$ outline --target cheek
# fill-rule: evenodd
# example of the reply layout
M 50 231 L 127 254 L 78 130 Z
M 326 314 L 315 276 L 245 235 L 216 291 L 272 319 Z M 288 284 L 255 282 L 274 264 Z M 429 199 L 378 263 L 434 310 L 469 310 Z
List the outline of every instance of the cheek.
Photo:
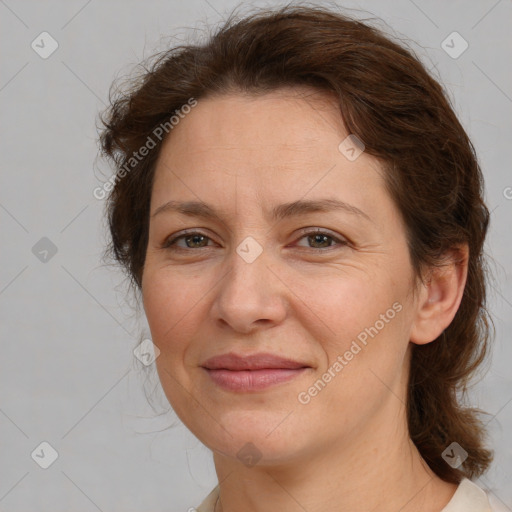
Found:
M 302 319 L 310 318 L 309 326 L 325 339 L 329 340 L 334 347 L 347 340 L 350 336 L 355 335 L 369 325 L 374 323 L 394 302 L 394 290 L 366 271 L 332 271 L 324 275 L 296 276 L 292 282 L 298 283 L 293 288 L 297 297 L 302 298 L 302 301 L 295 301 L 296 306 L 300 306 Z
M 186 328 L 188 319 L 192 317 L 199 305 L 193 295 L 193 287 L 187 285 L 174 272 L 162 270 L 148 271 L 143 279 L 142 292 L 144 308 L 154 342 L 160 349 L 163 356 L 165 351 L 175 351 L 180 349 L 180 339 L 186 339 Z M 195 303 L 197 308 L 192 308 Z
M 147 272 L 143 279 L 142 288 L 142 293 L 144 309 L 153 337 L 153 341 L 159 343 L 158 339 L 164 331 L 165 326 L 167 325 L 169 316 L 172 315 L 172 307 L 167 283 L 158 280 L 154 274 L 147 276 Z
M 343 378 L 331 379 L 337 383 L 329 387 L 334 397 L 339 394 L 336 390 L 341 386 L 346 397 L 351 396 L 360 398 L 365 395 L 364 389 L 371 390 L 376 378 L 372 372 L 382 376 L 385 381 L 392 380 L 400 371 L 407 346 L 405 308 L 400 286 L 391 286 L 392 280 L 388 274 L 381 273 L 378 275 L 356 272 L 352 275 L 346 274 L 342 277 L 325 281 L 322 287 L 322 280 L 305 280 L 301 286 L 301 296 L 310 298 L 302 307 L 302 318 L 310 318 L 306 327 L 321 346 L 321 351 L 319 372 L 329 372 L 338 376 L 344 374 Z

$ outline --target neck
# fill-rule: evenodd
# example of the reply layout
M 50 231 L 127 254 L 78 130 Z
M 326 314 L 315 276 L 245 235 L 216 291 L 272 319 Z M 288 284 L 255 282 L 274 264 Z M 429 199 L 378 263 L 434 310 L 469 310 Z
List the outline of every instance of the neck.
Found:
M 293 459 L 284 464 L 279 463 L 246 467 L 238 460 L 215 453 L 214 460 L 220 487 L 220 498 L 215 512 L 233 512 L 241 510 L 248 512 L 265 512 L 277 510 L 281 512 L 296 512 L 300 511 L 317 512 L 328 510 L 343 512 L 439 512 L 450 500 L 456 489 L 456 485 L 444 482 L 431 471 L 408 436 L 404 408 L 398 416 L 394 416 L 393 421 L 379 423 L 379 418 L 371 422 L 371 427 L 336 440 L 326 439 L 307 453 L 302 452 Z

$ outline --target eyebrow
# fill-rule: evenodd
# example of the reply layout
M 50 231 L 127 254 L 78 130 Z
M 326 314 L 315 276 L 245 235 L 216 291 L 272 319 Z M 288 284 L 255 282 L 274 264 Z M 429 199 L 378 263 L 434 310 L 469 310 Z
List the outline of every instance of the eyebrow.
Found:
M 272 210 L 270 216 L 271 220 L 276 221 L 291 217 L 320 212 L 341 211 L 363 218 L 370 222 L 374 222 L 365 212 L 354 206 L 337 199 L 329 199 L 310 200 L 300 200 L 275 206 Z M 200 218 L 213 219 L 223 223 L 222 216 L 210 205 L 201 201 L 189 201 L 183 202 L 170 200 L 156 209 L 152 215 L 153 218 L 159 214 L 166 212 L 176 212 L 183 215 Z

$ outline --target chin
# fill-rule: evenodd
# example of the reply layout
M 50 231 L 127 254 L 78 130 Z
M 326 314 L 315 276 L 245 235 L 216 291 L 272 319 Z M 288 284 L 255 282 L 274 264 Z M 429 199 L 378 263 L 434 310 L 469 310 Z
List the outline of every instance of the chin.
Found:
M 263 414 L 259 412 L 245 412 L 237 414 L 231 410 L 229 417 L 223 416 L 219 418 L 225 429 L 219 427 L 215 432 L 222 433 L 220 437 L 212 438 L 212 429 L 209 429 L 203 442 L 213 451 L 223 456 L 239 460 L 249 467 L 255 464 L 259 466 L 274 466 L 294 461 L 298 457 L 301 443 L 297 433 L 305 431 L 290 421 L 291 415 L 283 421 L 288 413 Z M 283 428 L 284 423 L 288 423 L 287 428 Z

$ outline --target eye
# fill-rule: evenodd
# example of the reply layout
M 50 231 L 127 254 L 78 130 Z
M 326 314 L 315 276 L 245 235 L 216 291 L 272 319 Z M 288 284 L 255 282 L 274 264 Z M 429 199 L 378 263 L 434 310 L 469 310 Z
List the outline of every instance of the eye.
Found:
M 208 247 L 208 241 L 212 241 L 210 237 L 200 232 L 191 231 L 175 236 L 170 236 L 163 244 L 161 248 L 173 250 L 177 250 L 198 249 Z M 328 232 L 318 229 L 307 231 L 305 227 L 302 231 L 303 236 L 298 240 L 307 239 L 307 242 L 314 245 L 307 247 L 311 249 L 328 249 L 334 246 L 332 242 L 336 243 L 340 246 L 344 246 L 349 245 L 347 241 L 333 235 Z M 181 246 L 176 243 L 183 239 L 186 246 Z
M 194 232 L 190 231 L 183 234 L 166 239 L 161 248 L 175 250 L 185 250 L 189 249 L 207 247 L 207 241 L 212 239 L 206 235 L 200 232 Z M 182 239 L 183 239 L 185 243 L 185 247 L 177 245 L 177 242 Z
M 329 233 L 330 232 L 323 231 L 317 228 L 316 230 L 312 230 L 306 231 L 306 229 L 302 230 L 303 236 L 298 240 L 306 239 L 307 243 L 314 244 L 308 248 L 319 249 L 328 249 L 334 246 L 331 242 L 335 242 L 340 246 L 348 245 L 348 242 Z

